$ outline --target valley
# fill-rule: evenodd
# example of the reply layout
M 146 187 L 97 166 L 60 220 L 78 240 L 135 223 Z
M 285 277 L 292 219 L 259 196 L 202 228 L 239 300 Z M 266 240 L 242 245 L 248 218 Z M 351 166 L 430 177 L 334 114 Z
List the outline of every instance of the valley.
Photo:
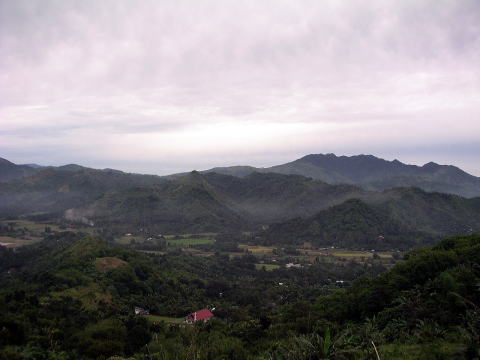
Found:
M 71 165 L 57 168 L 36 168 L 32 175 L 16 171 L 16 178 L 0 183 L 0 334 L 1 359 L 35 359 L 36 354 L 57 359 L 190 359 L 195 352 L 197 359 L 372 359 L 378 351 L 384 359 L 461 358 L 477 350 L 479 291 L 479 265 L 480 199 L 408 186 L 382 189 L 356 184 L 339 176 L 331 183 L 301 174 L 259 171 L 248 173 L 252 168 L 239 168 L 221 173 L 195 171 L 167 177 L 123 173 L 115 170 L 98 170 Z M 210 313 L 209 321 L 184 322 L 188 315 L 198 313 Z M 361 157 L 358 167 L 373 159 Z
M 480 0 L 258 1 L 0 0 L 0 360 L 480 360 Z

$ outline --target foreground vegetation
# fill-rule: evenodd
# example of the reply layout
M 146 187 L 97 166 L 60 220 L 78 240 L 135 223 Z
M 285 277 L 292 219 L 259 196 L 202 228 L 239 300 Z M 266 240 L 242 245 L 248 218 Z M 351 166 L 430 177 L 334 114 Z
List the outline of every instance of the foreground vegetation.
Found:
M 376 359 L 375 347 L 382 359 L 473 359 L 479 356 L 480 305 L 480 235 L 449 238 L 432 247 L 416 249 L 405 256 L 405 260 L 388 271 L 376 263 L 321 263 L 302 268 L 268 267 L 259 269 L 258 257 L 252 254 L 235 257 L 220 253 L 209 257 L 195 257 L 174 249 L 162 255 L 142 253 L 106 244 L 101 240 L 70 232 L 51 234 L 42 242 L 13 251 L 0 246 L 0 359 L 106 359 L 113 356 L 141 359 Z M 180 320 L 191 312 L 208 306 L 215 307 L 215 318 L 207 323 L 183 326 Z M 151 315 L 133 315 L 135 305 L 150 310 Z M 336 279 L 341 279 L 353 285 L 339 288 Z

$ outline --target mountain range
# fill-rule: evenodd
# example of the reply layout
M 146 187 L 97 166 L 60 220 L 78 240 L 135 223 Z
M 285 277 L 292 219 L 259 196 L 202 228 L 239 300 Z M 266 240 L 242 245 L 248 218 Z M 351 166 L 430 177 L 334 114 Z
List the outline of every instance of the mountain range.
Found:
M 433 162 L 420 166 L 405 164 L 397 160 L 389 161 L 370 155 L 340 156 L 333 154 L 311 154 L 288 163 L 265 168 L 260 168 L 249 166 L 216 167 L 208 170 L 200 171 L 204 173 L 214 173 L 242 177 L 255 173 L 276 173 L 290 175 L 299 175 L 320 180 L 329 184 L 347 184 L 356 185 L 367 190 L 384 190 L 399 187 L 414 186 L 430 192 L 438 192 L 449 193 L 471 198 L 480 196 L 480 178 L 472 175 L 452 165 L 440 165 Z M 89 169 L 79 165 L 72 164 L 56 167 L 45 167 L 37 164 L 17 165 L 7 160 L 0 158 L 0 182 L 27 177 L 46 168 L 70 171 L 86 170 Z M 183 176 L 188 173 L 179 173 L 164 177 L 170 179 Z
M 258 168 L 247 166 L 219 167 L 205 171 L 238 176 L 245 176 L 254 172 L 270 172 L 284 174 L 295 174 L 318 179 L 330 184 L 353 184 L 368 190 L 384 190 L 396 187 L 415 186 L 427 191 L 432 191 L 456 194 L 465 197 L 473 197 L 480 196 L 480 178 L 469 174 L 455 166 L 438 164 L 430 162 L 422 166 L 408 165 L 397 160 L 389 161 L 370 155 L 344 156 L 337 156 L 333 154 L 311 154 L 291 162 L 284 164 L 266 168 Z
M 298 243 L 309 240 L 319 245 L 343 245 L 381 248 L 394 243 L 401 243 L 406 247 L 431 241 L 444 236 L 480 231 L 480 198 L 467 198 L 452 194 L 431 191 L 437 186 L 453 184 L 455 178 L 462 179 L 456 189 L 470 189 L 473 195 L 477 178 L 454 167 L 428 164 L 420 167 L 382 160 L 371 156 L 339 157 L 332 155 L 310 155 L 291 163 L 259 171 L 249 167 L 218 168 L 203 172 L 194 172 L 164 177 L 150 175 L 130 174 L 111 169 L 99 170 L 73 165 L 59 167 L 33 168 L 29 174 L 28 166 L 2 162 L 2 175 L 10 180 L 0 183 L 0 217 L 8 218 L 20 216 L 39 219 L 56 218 L 130 232 L 142 228 L 161 233 L 186 233 L 234 231 L 257 231 L 263 228 L 259 235 L 260 242 L 269 243 L 275 242 Z M 383 176 L 382 184 L 397 179 L 413 179 L 423 172 L 427 188 L 407 186 L 393 188 L 371 185 Z M 322 173 L 326 175 L 331 183 L 318 179 Z M 427 175 L 440 180 L 428 182 Z

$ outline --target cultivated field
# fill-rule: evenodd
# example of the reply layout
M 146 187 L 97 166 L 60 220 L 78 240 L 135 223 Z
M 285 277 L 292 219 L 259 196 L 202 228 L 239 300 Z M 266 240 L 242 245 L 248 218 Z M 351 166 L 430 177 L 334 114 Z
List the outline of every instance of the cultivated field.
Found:
M 215 240 L 211 238 L 183 238 L 179 239 L 167 239 L 167 246 L 182 246 L 197 245 L 208 244 L 212 244 L 216 241 Z
M 255 264 L 255 266 L 257 270 L 261 270 L 265 269 L 267 271 L 272 271 L 272 270 L 280 268 L 280 265 L 272 264 Z

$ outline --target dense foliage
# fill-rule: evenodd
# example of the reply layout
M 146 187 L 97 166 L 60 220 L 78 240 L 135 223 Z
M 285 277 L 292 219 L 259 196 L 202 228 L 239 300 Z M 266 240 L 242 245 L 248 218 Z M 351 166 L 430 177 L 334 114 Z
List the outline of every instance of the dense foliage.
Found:
M 382 249 L 408 249 L 420 244 L 430 244 L 434 238 L 432 234 L 425 232 L 415 231 L 389 215 L 380 209 L 358 200 L 351 200 L 323 211 L 312 217 L 304 219 L 298 218 L 281 223 L 274 224 L 266 231 L 261 234 L 261 243 L 266 244 L 282 243 L 287 244 L 301 244 L 307 241 L 317 246 L 335 246 L 345 248 Z
M 0 247 L 1 284 L 0 297 L 0 359 L 105 359 L 113 355 L 143 359 L 369 359 L 375 356 L 373 342 L 383 358 L 394 359 L 422 358 L 427 359 L 473 358 L 478 355 L 480 285 L 480 236 L 473 235 L 447 239 L 430 248 L 420 248 L 409 253 L 404 262 L 379 275 L 382 269 L 353 263 L 345 265 L 321 264 L 299 269 L 255 270 L 255 256 L 230 257 L 220 254 L 206 258 L 185 255 L 178 251 L 161 255 L 150 255 L 111 246 L 99 240 L 72 233 L 50 235 L 44 242 L 14 251 Z M 133 315 L 133 307 L 138 306 L 148 309 L 154 314 L 179 318 L 208 305 L 215 307 L 216 318 L 207 323 L 181 327 L 159 319 Z M 333 280 L 338 279 L 354 280 L 352 287 L 338 289 Z

